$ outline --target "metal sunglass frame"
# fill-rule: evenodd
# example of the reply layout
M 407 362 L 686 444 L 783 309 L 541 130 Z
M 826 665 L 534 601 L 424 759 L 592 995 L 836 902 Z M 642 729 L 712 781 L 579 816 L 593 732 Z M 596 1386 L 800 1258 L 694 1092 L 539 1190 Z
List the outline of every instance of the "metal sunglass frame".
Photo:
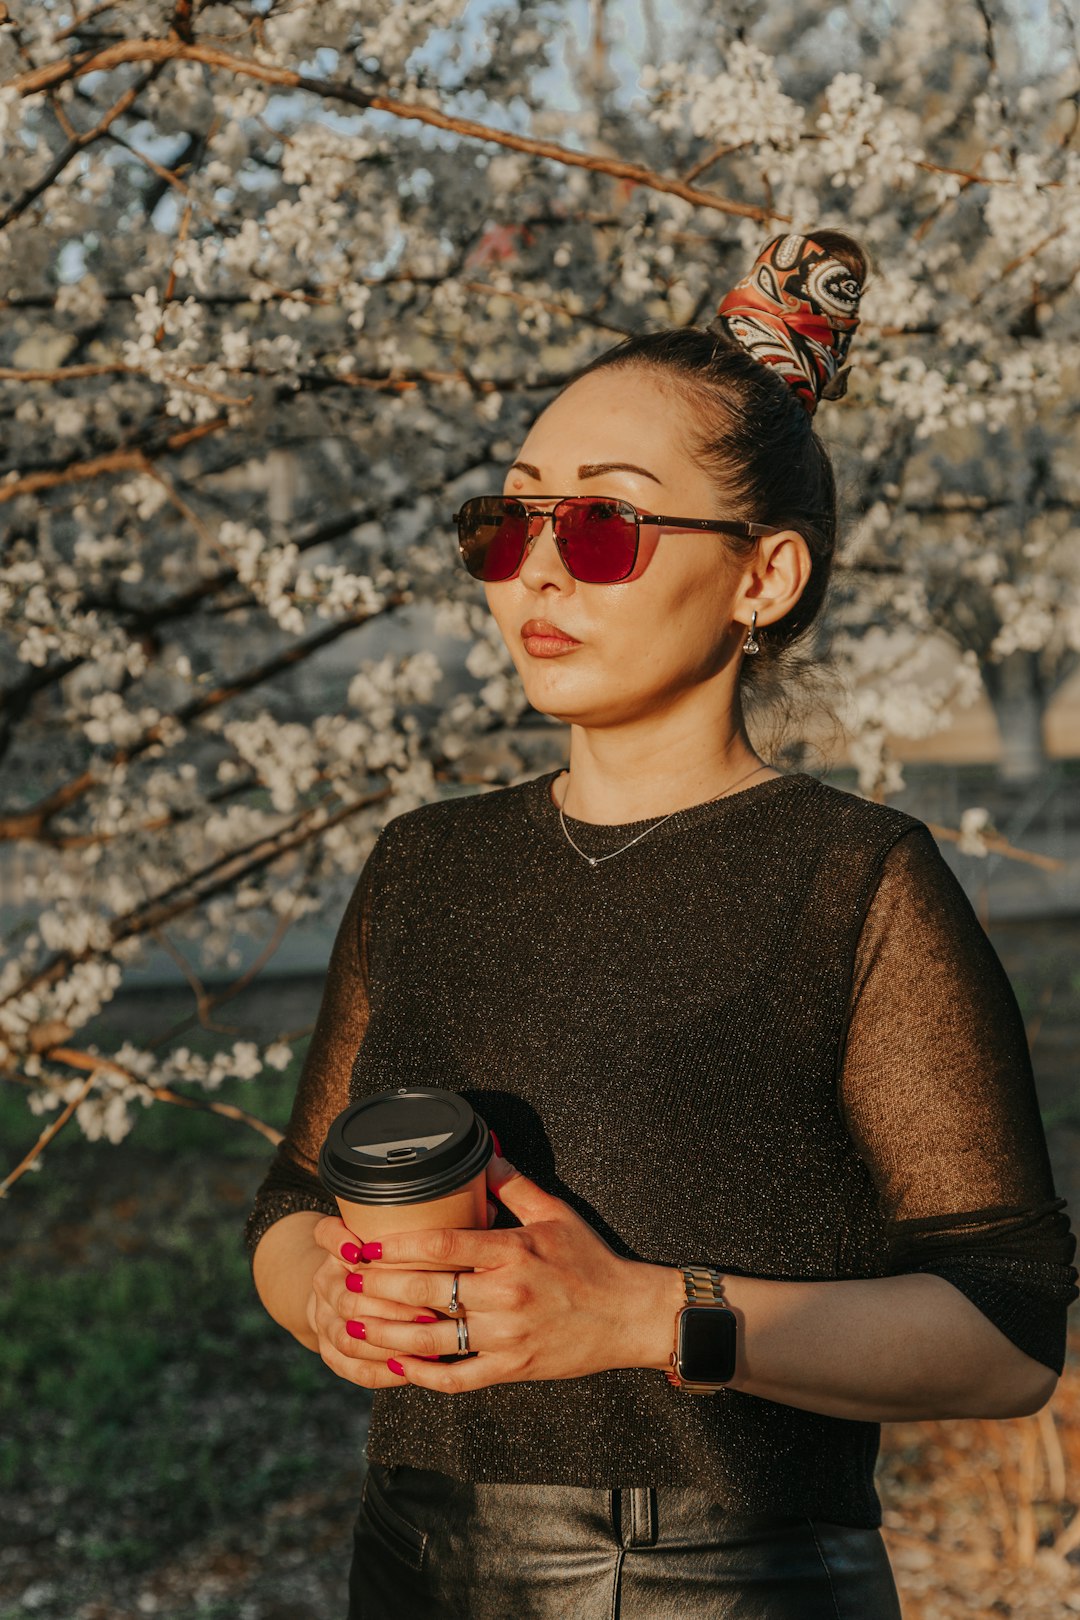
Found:
M 487 583 L 503 582 L 515 576 L 524 561 L 530 542 L 538 536 L 549 516 L 552 523 L 552 533 L 562 564 L 571 577 L 578 580 L 566 557 L 558 529 L 558 512 L 564 507 L 603 504 L 618 509 L 619 514 L 628 518 L 632 514 L 635 528 L 633 554 L 627 572 L 605 581 L 577 581 L 584 583 L 618 583 L 632 575 L 636 566 L 640 541 L 640 528 L 643 523 L 691 531 L 725 532 L 741 538 L 757 538 L 780 532 L 777 527 L 743 520 L 712 520 L 696 518 L 681 518 L 642 512 L 627 500 L 604 496 L 532 497 L 556 502 L 550 509 L 538 507 L 512 496 L 477 496 L 465 501 L 452 518 L 458 528 L 458 541 L 463 563 L 472 577 Z M 499 501 L 510 507 L 519 508 L 526 521 L 526 531 L 513 573 L 502 576 L 500 580 L 485 580 L 468 569 L 466 550 L 461 531 L 462 522 L 471 504 L 482 501 Z M 535 535 L 531 532 L 533 517 L 541 517 L 540 528 Z

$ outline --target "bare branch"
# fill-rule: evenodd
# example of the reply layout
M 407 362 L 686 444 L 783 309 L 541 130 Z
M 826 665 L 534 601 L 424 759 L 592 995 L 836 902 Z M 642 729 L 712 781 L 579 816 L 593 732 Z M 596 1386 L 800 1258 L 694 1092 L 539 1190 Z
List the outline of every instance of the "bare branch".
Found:
M 683 174 L 684 183 L 691 183 L 715 163 L 724 157 L 743 150 L 751 143 L 747 140 L 735 143 L 716 146 L 697 161 Z
M 79 1093 L 70 1099 L 56 1119 L 44 1129 L 31 1149 L 6 1177 L 0 1183 L 0 1198 L 5 1197 L 9 1189 L 20 1177 L 28 1171 L 44 1149 L 67 1123 L 93 1087 L 97 1074 L 97 1068 L 104 1066 L 99 1058 L 96 1068 L 87 1078 Z

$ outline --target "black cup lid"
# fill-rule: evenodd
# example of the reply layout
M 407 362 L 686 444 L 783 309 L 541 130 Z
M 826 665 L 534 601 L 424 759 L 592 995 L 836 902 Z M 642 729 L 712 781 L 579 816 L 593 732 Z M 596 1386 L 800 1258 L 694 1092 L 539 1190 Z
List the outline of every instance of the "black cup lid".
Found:
M 331 1194 L 361 1204 L 399 1204 L 429 1201 L 456 1191 L 485 1166 L 494 1151 L 489 1128 L 462 1095 L 438 1087 L 410 1087 L 375 1093 L 347 1107 L 331 1123 L 319 1157 L 319 1176 Z

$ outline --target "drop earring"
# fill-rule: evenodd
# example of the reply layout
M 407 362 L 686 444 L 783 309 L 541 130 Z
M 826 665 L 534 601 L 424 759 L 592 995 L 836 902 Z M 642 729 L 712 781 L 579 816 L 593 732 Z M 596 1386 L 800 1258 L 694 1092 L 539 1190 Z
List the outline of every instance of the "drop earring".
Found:
M 755 632 L 756 628 L 757 610 L 752 610 L 752 618 L 750 627 L 745 642 L 744 640 L 743 649 L 747 654 L 757 654 L 760 650 L 760 644 L 757 639 Z

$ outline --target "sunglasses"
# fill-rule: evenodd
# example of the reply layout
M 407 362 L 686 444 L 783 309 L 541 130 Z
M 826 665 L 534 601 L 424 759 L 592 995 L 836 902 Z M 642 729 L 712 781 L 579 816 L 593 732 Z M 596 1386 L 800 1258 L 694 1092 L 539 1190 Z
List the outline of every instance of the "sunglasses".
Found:
M 550 515 L 556 547 L 565 569 L 576 581 L 590 583 L 616 583 L 632 575 L 637 558 L 642 523 L 685 530 L 721 532 L 749 539 L 779 532 L 775 527 L 746 521 L 681 518 L 643 513 L 626 501 L 607 498 L 561 497 L 550 511 L 529 506 L 514 497 L 482 496 L 466 500 L 453 518 L 457 526 L 460 552 L 466 569 L 474 578 L 488 582 L 508 580 L 517 574 L 529 546 Z

